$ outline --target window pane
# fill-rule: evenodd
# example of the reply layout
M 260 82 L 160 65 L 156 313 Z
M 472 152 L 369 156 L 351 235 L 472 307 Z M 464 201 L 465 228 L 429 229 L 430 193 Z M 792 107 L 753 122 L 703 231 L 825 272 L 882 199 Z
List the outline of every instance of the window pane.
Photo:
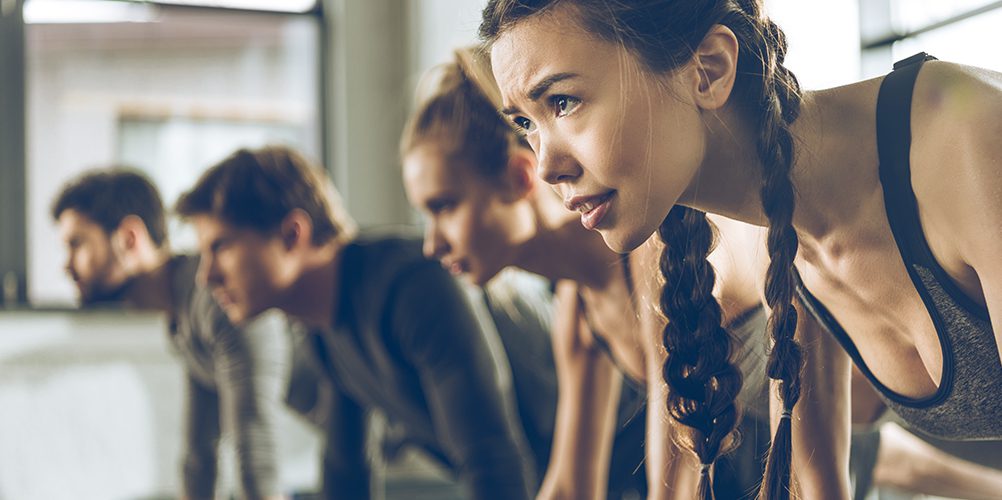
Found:
M 893 47 L 895 61 L 921 51 L 930 53 L 941 59 L 966 64 L 1002 71 L 1002 51 L 998 50 L 997 36 L 1002 29 L 1002 7 L 954 24 L 899 41 Z
M 995 2 L 997 0 L 952 0 L 948 1 L 938 0 L 892 0 L 892 15 L 896 29 L 900 32 L 909 32 L 966 12 L 970 12 L 984 6 Z
M 29 294 L 34 303 L 68 303 L 76 293 L 62 270 L 65 255 L 47 210 L 65 181 L 90 167 L 124 163 L 145 171 L 158 184 L 169 207 L 180 193 L 192 185 L 201 171 L 239 147 L 284 142 L 315 158 L 320 158 L 319 21 L 313 16 L 203 9 L 116 2 L 87 2 L 90 7 L 102 5 L 111 9 L 88 9 L 90 18 L 74 20 L 65 14 L 59 22 L 37 17 L 26 28 L 28 114 Z M 174 249 L 193 249 L 194 238 L 190 231 L 180 231 L 175 223 L 170 224 Z M 25 6 L 45 4 L 46 0 L 34 0 Z

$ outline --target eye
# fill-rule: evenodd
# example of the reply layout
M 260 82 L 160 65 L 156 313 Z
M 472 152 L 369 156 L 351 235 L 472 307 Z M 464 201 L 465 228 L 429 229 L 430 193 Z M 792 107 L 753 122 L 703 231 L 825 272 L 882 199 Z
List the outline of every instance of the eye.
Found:
M 535 126 L 532 121 L 527 118 L 523 116 L 515 116 L 512 120 L 516 128 L 522 133 L 527 134 L 532 132 L 535 130 Z
M 227 245 L 227 240 L 223 239 L 222 237 L 211 242 L 209 246 L 209 250 L 211 254 L 217 254 L 221 251 L 225 249 Z
M 451 200 L 435 200 L 427 204 L 428 210 L 432 215 L 436 215 L 441 214 L 450 210 L 455 207 L 455 202 Z
M 560 117 L 566 116 L 573 112 L 580 103 L 579 99 L 570 96 L 562 95 L 556 95 L 551 97 L 551 102 L 555 111 L 557 116 Z

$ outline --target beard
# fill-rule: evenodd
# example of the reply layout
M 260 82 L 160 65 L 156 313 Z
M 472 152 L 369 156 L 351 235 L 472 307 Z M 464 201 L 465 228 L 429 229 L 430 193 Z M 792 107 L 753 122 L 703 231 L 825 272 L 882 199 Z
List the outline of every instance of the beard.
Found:
M 131 281 L 128 279 L 118 284 L 112 285 L 101 283 L 97 283 L 87 286 L 79 288 L 81 305 L 89 307 L 107 305 L 117 305 L 123 303 L 127 295 L 127 290 Z
M 81 305 L 89 307 L 107 305 L 115 305 L 124 302 L 131 279 L 127 278 L 117 282 L 109 281 L 115 272 L 115 264 L 110 258 L 94 275 L 93 279 L 82 281 L 75 274 L 72 276 L 78 288 Z

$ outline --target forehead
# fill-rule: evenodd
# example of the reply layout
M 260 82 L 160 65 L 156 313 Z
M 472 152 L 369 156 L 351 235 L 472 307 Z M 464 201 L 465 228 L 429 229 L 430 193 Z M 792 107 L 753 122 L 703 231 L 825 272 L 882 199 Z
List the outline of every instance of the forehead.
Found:
M 90 218 L 74 209 L 66 209 L 58 216 L 58 224 L 60 233 L 64 238 L 72 235 L 76 235 L 84 233 L 99 233 L 104 234 L 103 228 Z
M 206 214 L 193 215 L 189 220 L 196 230 L 200 239 L 211 239 L 219 235 L 231 232 L 235 229 L 217 216 Z
M 601 40 L 587 32 L 578 21 L 573 7 L 561 5 L 541 14 L 519 21 L 501 34 L 491 46 L 491 62 L 495 77 L 505 99 L 524 98 L 530 87 L 545 76 L 562 72 L 586 73 L 589 68 L 595 69 L 595 63 L 618 61 L 619 49 L 617 45 Z
M 472 181 L 470 173 L 471 166 L 455 164 L 458 160 L 450 159 L 442 149 L 432 144 L 420 145 L 410 152 L 404 159 L 403 166 L 405 187 L 412 197 L 423 197 L 434 196 L 436 192 L 458 189 L 468 182 Z
M 223 237 L 234 243 L 245 243 L 258 242 L 267 240 L 269 236 L 261 233 L 253 229 L 241 227 L 230 223 L 218 216 L 210 214 L 201 214 L 192 216 L 189 220 L 196 230 L 199 241 L 203 244 L 210 245 Z

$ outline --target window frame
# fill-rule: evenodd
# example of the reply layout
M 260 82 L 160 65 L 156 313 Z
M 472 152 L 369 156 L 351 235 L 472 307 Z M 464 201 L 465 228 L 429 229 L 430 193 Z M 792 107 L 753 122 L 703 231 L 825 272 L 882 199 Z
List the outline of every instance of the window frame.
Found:
M 27 300 L 27 231 L 26 166 L 25 49 L 25 41 L 22 9 L 24 0 L 0 0 L 0 66 L 8 76 L 0 78 L 0 304 L 6 307 L 24 305 Z

